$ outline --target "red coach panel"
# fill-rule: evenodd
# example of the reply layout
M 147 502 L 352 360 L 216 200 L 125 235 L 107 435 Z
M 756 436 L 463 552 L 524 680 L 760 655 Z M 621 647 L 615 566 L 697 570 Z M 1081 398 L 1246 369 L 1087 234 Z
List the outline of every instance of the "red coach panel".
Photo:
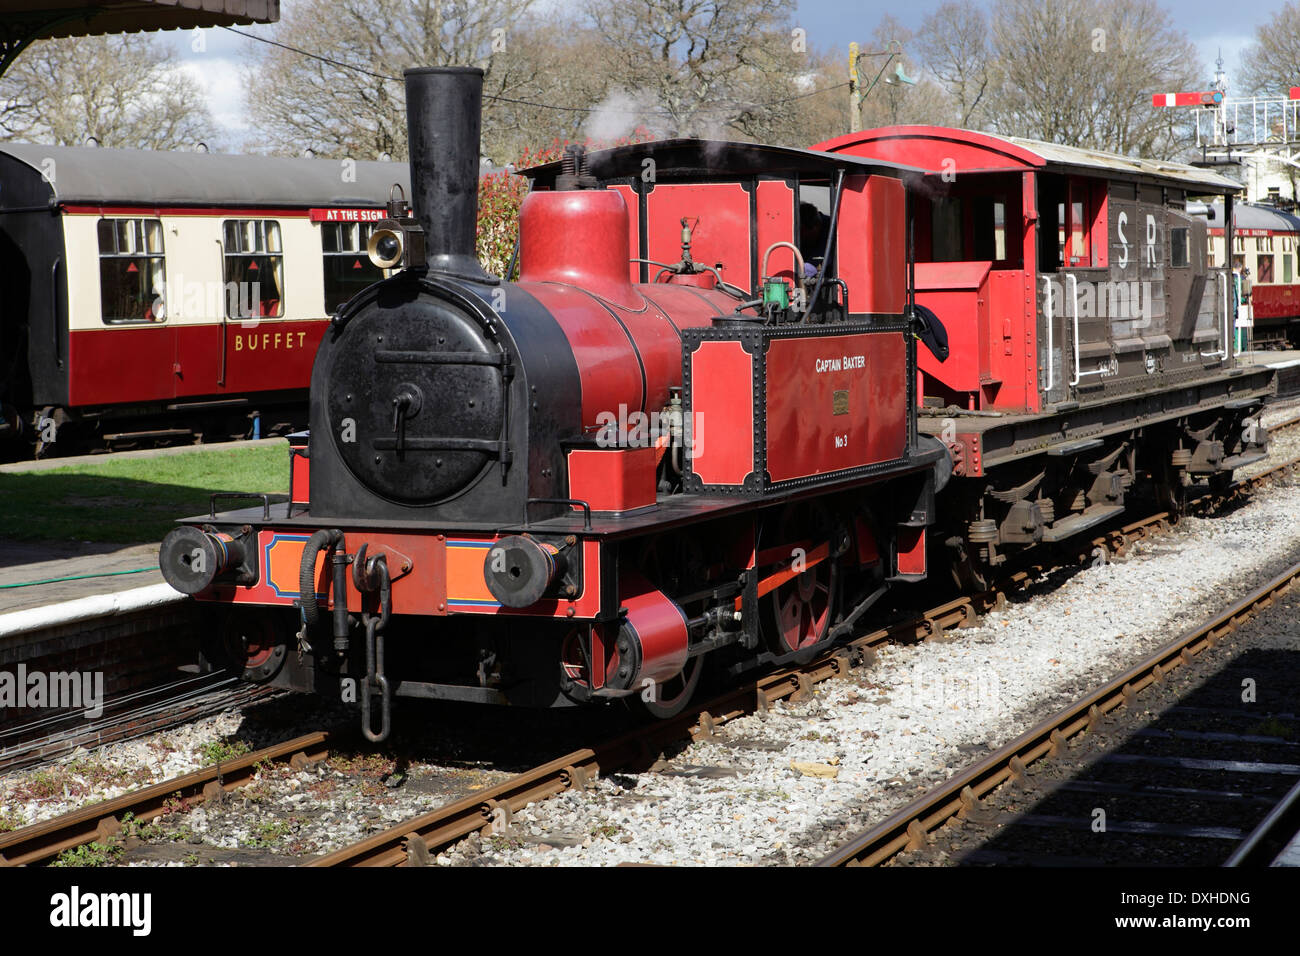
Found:
M 881 176 L 848 176 L 845 181 L 837 233 L 839 275 L 848 285 L 850 312 L 857 313 L 897 314 L 903 311 L 906 300 L 906 243 L 905 190 L 900 180 Z
M 176 376 L 173 370 L 176 345 L 176 330 L 168 325 L 72 330 L 69 334 L 69 405 L 86 406 L 155 401 L 174 397 Z M 215 351 L 218 331 L 207 327 Z M 205 383 L 209 392 L 216 391 L 214 378 Z

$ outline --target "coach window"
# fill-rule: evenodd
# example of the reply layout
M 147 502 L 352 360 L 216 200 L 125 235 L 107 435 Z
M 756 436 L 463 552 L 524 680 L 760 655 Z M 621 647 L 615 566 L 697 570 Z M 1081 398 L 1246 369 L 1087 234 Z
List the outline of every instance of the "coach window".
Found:
M 225 281 L 226 285 L 226 313 L 228 318 L 279 317 L 283 315 L 283 256 L 280 227 L 276 220 L 228 220 L 224 222 Z
M 160 322 L 166 318 L 163 300 L 164 280 L 163 236 L 160 221 L 155 219 L 100 219 L 98 225 L 98 240 L 100 259 L 101 314 L 104 324 Z
M 1291 254 L 1284 254 L 1282 257 L 1282 267 L 1283 275 L 1282 282 L 1288 284 L 1293 281 L 1293 260 Z
M 1258 255 L 1258 274 L 1255 278 L 1255 282 L 1265 284 L 1274 282 L 1274 255 Z
M 383 278 L 382 270 L 370 262 L 366 249 L 374 225 L 370 223 L 323 223 L 321 227 L 324 264 L 325 313 L 332 314 L 355 294 L 369 285 Z

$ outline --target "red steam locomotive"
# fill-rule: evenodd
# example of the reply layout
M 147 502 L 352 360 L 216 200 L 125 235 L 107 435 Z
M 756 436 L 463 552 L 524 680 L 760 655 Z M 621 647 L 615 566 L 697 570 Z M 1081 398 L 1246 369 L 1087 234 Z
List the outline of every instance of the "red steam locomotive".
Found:
M 708 662 L 727 672 L 814 655 L 851 630 L 894 584 L 925 580 L 934 553 L 977 577 L 1013 548 L 1063 535 L 1109 515 L 1144 471 L 1133 436 L 1159 424 L 1179 446 L 1202 435 L 1179 475 L 1221 474 L 1263 437 L 1231 431 L 1267 390 L 1267 378 L 1235 371 L 1229 354 L 1187 376 L 1083 393 L 1060 328 L 1035 326 L 1033 253 L 1041 246 L 1031 179 L 1021 179 L 1014 215 L 1023 308 L 1005 346 L 1019 381 L 1005 393 L 1018 409 L 1001 412 L 982 370 L 1003 327 L 961 311 L 977 305 L 990 268 L 956 270 L 969 282 L 954 299 L 936 298 L 958 346 L 949 365 L 941 325 L 909 290 L 936 291 L 922 266 L 938 246 L 941 229 L 918 230 L 914 263 L 908 198 L 939 191 L 922 166 L 839 148 L 815 151 L 683 139 L 621 147 L 528 170 L 534 186 L 521 209 L 517 282 L 487 276 L 473 256 L 481 71 L 430 68 L 406 73 L 414 216 L 396 203 L 369 241 L 373 261 L 401 271 L 354 296 L 332 319 L 313 365 L 310 438 L 292 448 L 292 501 L 218 513 L 187 519 L 164 540 L 159 563 L 172 586 L 233 612 L 210 656 L 256 680 L 360 700 L 367 737 L 387 737 L 393 696 L 552 706 L 624 698 L 660 717 L 686 706 Z M 943 493 L 955 470 L 968 488 Z

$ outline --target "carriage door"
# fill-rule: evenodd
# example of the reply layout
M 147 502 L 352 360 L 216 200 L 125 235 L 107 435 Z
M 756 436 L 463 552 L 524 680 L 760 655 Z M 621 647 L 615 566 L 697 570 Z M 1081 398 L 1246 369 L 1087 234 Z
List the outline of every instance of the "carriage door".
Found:
M 1114 260 L 1107 247 L 1105 226 L 1110 205 L 1104 182 L 1084 177 L 1069 177 L 1045 174 L 1040 176 L 1039 266 L 1044 326 L 1050 326 L 1050 362 L 1045 379 L 1054 386 L 1044 396 L 1050 403 L 1097 389 L 1114 380 L 1119 370 L 1105 293 L 1108 267 Z
M 1188 216 L 1183 202 L 1176 207 L 1171 206 L 1166 212 L 1168 253 L 1165 287 L 1168 312 L 1166 327 L 1167 337 L 1172 339 L 1174 349 L 1180 353 L 1192 350 L 1201 352 L 1203 363 L 1218 361 L 1218 357 L 1206 360 L 1203 353 L 1215 351 L 1222 338 L 1222 329 L 1220 300 L 1224 281 L 1216 275 L 1216 271 L 1206 266 L 1208 255 L 1208 228 L 1205 218 Z M 1182 368 L 1184 360 L 1169 364 L 1163 370 L 1172 371 L 1175 364 Z

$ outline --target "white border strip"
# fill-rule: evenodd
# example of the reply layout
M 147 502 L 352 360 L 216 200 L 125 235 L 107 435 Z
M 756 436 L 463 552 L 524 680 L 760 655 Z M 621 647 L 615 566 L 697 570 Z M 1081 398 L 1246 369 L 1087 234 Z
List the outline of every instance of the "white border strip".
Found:
M 185 600 L 186 596 L 164 582 L 153 585 L 107 594 L 90 596 L 58 604 L 18 611 L 0 615 L 0 639 L 99 618 L 116 616 L 168 605 Z

